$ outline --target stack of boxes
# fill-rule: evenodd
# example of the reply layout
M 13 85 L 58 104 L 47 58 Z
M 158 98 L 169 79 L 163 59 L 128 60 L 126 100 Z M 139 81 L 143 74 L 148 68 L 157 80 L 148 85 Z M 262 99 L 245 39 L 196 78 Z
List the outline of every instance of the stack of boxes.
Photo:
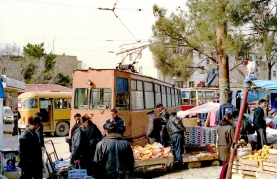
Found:
M 186 134 L 185 142 L 186 146 L 207 146 L 208 144 L 212 145 L 216 145 L 217 129 L 218 128 L 210 128 L 195 126 L 186 126 L 186 130 L 187 136 Z

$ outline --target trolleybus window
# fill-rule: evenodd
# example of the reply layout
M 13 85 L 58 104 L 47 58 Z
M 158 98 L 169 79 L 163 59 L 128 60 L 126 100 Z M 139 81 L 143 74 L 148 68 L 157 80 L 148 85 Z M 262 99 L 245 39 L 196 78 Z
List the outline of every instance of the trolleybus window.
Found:
M 131 80 L 132 82 L 131 81 L 132 87 L 131 86 L 132 90 L 132 110 L 135 110 L 144 109 L 144 102 L 142 86 L 142 81 Z
M 161 86 L 157 84 L 155 84 L 155 101 L 156 103 L 154 104 L 162 103 L 161 96 Z
M 123 110 L 129 110 L 130 103 L 129 100 L 129 89 L 128 80 L 127 78 L 117 77 L 116 80 L 116 109 Z
M 87 107 L 88 101 L 88 89 L 86 88 L 77 88 L 75 89 L 74 100 L 74 109 L 88 109 L 88 105 Z
M 167 105 L 166 94 L 166 88 L 165 90 L 166 87 L 165 86 L 161 86 L 162 94 L 162 103 L 164 107 L 165 107 L 169 106 Z
M 90 109 L 110 109 L 111 93 L 111 89 L 107 88 L 92 88 L 91 90 Z
M 154 96 L 153 83 L 145 82 L 144 83 L 144 87 L 145 99 L 145 103 L 146 109 L 153 108 L 154 108 Z
M 167 107 L 171 107 L 172 106 L 171 103 L 171 88 L 169 87 L 166 88 L 167 92 Z
M 178 94 L 175 94 L 175 93 L 174 89 L 171 89 L 171 96 L 172 106 L 175 106 L 176 105 L 175 96 L 176 95 Z

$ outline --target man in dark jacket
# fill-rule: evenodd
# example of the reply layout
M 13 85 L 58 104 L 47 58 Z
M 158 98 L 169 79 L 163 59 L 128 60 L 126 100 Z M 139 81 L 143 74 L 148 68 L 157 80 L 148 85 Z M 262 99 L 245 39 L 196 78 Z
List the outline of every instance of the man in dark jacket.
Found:
M 102 139 L 97 145 L 95 154 L 94 159 L 94 168 L 97 172 L 96 178 L 122 179 L 128 179 L 130 175 L 132 175 L 134 171 L 134 158 L 131 146 L 127 141 L 118 134 L 118 129 L 117 124 L 111 123 L 106 125 L 106 130 L 107 136 Z
M 112 123 L 116 124 L 118 128 L 118 132 L 123 138 L 123 135 L 126 129 L 125 123 L 123 119 L 117 116 L 117 111 L 116 109 L 112 109 L 110 112 L 111 116 L 111 118 L 107 120 L 103 126 L 104 130 L 106 130 L 106 128 L 107 124 Z M 104 134 L 104 138 L 106 135 L 107 134 Z
M 40 118 L 38 117 L 29 117 L 28 120 L 28 125 L 24 131 L 22 132 L 19 140 L 20 154 L 20 158 L 19 167 L 21 168 L 22 176 L 21 174 L 21 179 L 30 179 L 34 176 L 34 179 L 42 179 L 42 174 L 44 170 L 43 166 L 42 155 L 41 146 L 39 142 L 39 139 L 36 132 L 40 122 Z
M 76 113 L 74 116 L 75 124 L 72 128 L 70 133 L 71 139 L 67 142 L 69 142 L 69 149 L 71 153 L 72 151 L 72 138 L 75 130 L 79 128 L 80 124 L 80 120 L 81 116 L 79 113 Z
M 156 105 L 156 108 L 160 113 L 159 117 L 161 118 L 162 130 L 160 132 L 160 136 L 161 144 L 165 147 L 169 146 L 167 141 L 169 137 L 168 132 L 166 128 L 167 123 L 169 119 L 169 114 L 166 109 L 166 108 L 163 107 L 163 103 L 162 105 L 161 103 Z
M 255 131 L 256 129 L 257 135 L 257 150 L 262 149 L 263 145 L 267 145 L 266 130 L 266 123 L 264 117 L 265 119 L 264 109 L 262 109 L 266 107 L 267 103 L 265 99 L 260 99 L 259 102 L 259 106 L 255 109 L 254 114 L 253 120 Z
M 178 117 L 173 115 L 169 117 L 169 120 L 166 127 L 171 136 L 172 150 L 174 157 L 181 165 L 183 162 L 182 155 L 184 152 L 184 137 L 186 130 L 185 128 Z
M 146 136 L 148 137 L 148 141 L 151 145 L 152 144 L 155 142 L 160 142 L 160 132 L 162 128 L 161 122 L 161 118 L 160 118 L 156 116 L 155 117 L 154 110 L 151 110 L 146 113 L 148 115 L 149 119 L 148 128 Z
M 41 122 L 43 116 L 42 115 L 40 112 L 36 112 L 34 117 L 39 117 L 40 118 L 40 122 L 37 130 L 36 131 L 37 134 L 39 138 L 39 140 L 41 147 L 45 148 L 43 147 L 45 147 L 44 143 L 43 128 L 43 124 Z

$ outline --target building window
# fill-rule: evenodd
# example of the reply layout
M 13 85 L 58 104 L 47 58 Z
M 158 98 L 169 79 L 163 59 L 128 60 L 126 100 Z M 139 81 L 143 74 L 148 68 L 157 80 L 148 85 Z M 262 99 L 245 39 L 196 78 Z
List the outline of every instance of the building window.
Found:
M 200 74 L 204 74 L 204 66 L 200 66 Z
M 199 59 L 204 59 L 204 55 L 199 53 Z
M 183 88 L 183 81 L 175 81 L 175 86 L 177 86 L 179 88 Z
M 195 81 L 189 81 L 189 88 L 191 88 L 195 87 L 194 82 Z
M 276 77 L 276 71 L 274 69 L 273 73 L 273 77 Z
M 142 75 L 143 71 L 143 67 L 141 65 L 139 68 L 139 74 Z
M 130 61 L 134 60 L 132 58 L 132 54 L 129 54 L 129 61 Z
M 138 58 L 141 59 L 142 59 L 142 53 L 141 51 L 138 55 Z

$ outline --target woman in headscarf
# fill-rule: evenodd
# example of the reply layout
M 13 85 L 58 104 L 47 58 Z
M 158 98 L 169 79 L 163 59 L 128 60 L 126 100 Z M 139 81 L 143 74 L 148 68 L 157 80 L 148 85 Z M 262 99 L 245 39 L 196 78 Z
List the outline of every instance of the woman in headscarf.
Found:
M 231 146 L 233 142 L 234 134 L 234 129 L 232 125 L 233 121 L 233 116 L 229 113 L 228 113 L 224 115 L 222 120 L 221 120 L 217 131 L 218 137 L 218 142 L 217 140 L 218 146 L 218 154 L 219 160 L 223 162 L 223 166 L 220 174 L 220 178 L 218 179 L 225 179 L 226 174 L 228 167 L 228 162 L 229 162 Z

